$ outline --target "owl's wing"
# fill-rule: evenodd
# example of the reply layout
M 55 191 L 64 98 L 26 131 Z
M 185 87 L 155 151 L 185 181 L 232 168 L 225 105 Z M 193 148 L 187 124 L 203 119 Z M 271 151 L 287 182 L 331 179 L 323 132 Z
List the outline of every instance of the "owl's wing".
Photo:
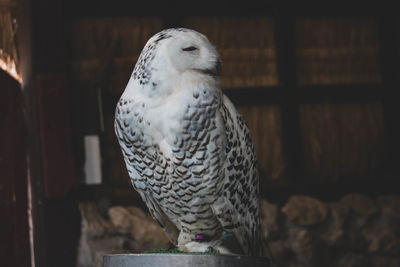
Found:
M 158 157 L 154 152 L 146 148 L 146 141 L 142 129 L 143 118 L 141 113 L 141 109 L 133 101 L 121 99 L 118 104 L 116 109 L 114 129 L 122 151 L 123 156 L 133 187 L 140 195 L 142 199 L 146 204 L 152 216 L 162 228 L 171 242 L 176 245 L 179 231 L 175 225 L 162 210 L 153 196 L 158 187 L 149 187 L 146 181 L 147 177 L 160 176 L 156 173 L 159 166 L 155 167 L 154 163 Z
M 219 111 L 222 119 L 222 123 L 226 134 L 226 144 L 223 163 L 224 173 L 223 181 L 224 185 L 223 194 L 216 201 L 213 206 L 214 211 L 225 231 L 233 233 L 240 244 L 244 252 L 249 255 L 262 255 L 261 251 L 258 214 L 259 216 L 258 185 L 258 176 L 257 161 L 255 153 L 254 146 L 249 130 L 242 117 L 235 109 L 230 100 L 224 94 Z
M 151 194 L 147 194 L 142 191 L 140 192 L 139 192 L 143 200 L 146 204 L 149 209 L 150 213 L 152 216 L 158 223 L 162 228 L 166 234 L 172 244 L 177 245 L 177 241 L 179 233 L 179 231 L 175 225 L 168 217 L 163 211 L 152 196 Z

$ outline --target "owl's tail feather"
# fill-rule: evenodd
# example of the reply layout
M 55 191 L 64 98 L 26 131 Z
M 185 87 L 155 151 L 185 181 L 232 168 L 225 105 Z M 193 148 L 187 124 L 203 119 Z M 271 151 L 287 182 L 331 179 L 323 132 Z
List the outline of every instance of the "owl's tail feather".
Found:
M 263 247 L 262 251 L 263 255 L 261 255 L 269 259 L 270 259 L 271 263 L 271 267 L 277 267 L 277 265 L 276 261 L 273 256 L 272 252 L 268 243 L 265 238 L 262 238 L 262 243 Z
M 154 218 L 164 231 L 166 235 L 172 244 L 177 245 L 177 241 L 179 233 L 179 231 L 176 226 L 168 217 L 153 198 L 153 197 L 148 194 L 142 193 L 140 195 L 147 205 L 152 216 Z

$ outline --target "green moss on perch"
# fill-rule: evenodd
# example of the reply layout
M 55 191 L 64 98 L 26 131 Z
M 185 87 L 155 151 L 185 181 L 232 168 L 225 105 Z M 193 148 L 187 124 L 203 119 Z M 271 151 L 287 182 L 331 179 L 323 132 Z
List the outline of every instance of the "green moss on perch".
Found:
M 190 252 L 188 253 L 180 250 L 176 248 L 171 248 L 173 249 L 154 249 L 150 251 L 146 251 L 143 253 L 150 254 L 159 254 L 163 253 L 174 254 L 188 254 L 205 255 L 219 255 L 220 253 L 218 250 L 212 249 L 206 252 Z

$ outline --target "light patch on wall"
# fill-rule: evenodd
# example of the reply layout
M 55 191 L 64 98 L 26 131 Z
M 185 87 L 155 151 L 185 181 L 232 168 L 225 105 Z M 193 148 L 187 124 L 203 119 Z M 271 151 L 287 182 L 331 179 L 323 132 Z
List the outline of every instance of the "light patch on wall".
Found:
M 85 183 L 93 185 L 96 184 L 102 184 L 101 158 L 100 147 L 100 143 L 99 136 L 95 135 L 84 135 L 85 158 L 84 173 L 85 171 Z
M 35 267 L 35 257 L 34 236 L 34 227 L 32 211 L 32 188 L 31 173 L 29 167 L 27 169 L 27 180 L 28 208 L 27 212 L 28 214 L 29 235 L 30 250 L 31 266 L 31 267 Z M 30 166 L 29 162 L 30 160 L 29 155 L 27 158 L 27 166 Z
M 0 68 L 4 70 L 6 72 L 12 77 L 20 83 L 22 83 L 22 78 L 18 72 L 17 71 L 16 65 L 14 60 L 12 60 L 10 56 L 6 55 L 6 52 L 5 54 L 1 48 L 0 50 Z

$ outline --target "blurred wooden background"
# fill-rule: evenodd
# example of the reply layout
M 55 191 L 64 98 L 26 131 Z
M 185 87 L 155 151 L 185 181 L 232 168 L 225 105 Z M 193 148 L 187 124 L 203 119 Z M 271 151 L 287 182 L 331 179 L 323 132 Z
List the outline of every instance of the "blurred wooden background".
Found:
M 77 202 L 94 201 L 105 217 L 108 206 L 116 204 L 144 205 L 131 186 L 113 130 L 115 105 L 124 89 L 143 46 L 152 35 L 167 27 L 189 27 L 204 33 L 216 45 L 223 62 L 222 88 L 245 117 L 254 138 L 259 161 L 262 197 L 282 207 L 293 194 L 313 196 L 323 201 L 335 201 L 350 193 L 360 193 L 371 196 L 399 194 L 400 128 L 398 117 L 400 110 L 396 95 L 400 82 L 400 20 L 396 6 L 377 2 L 359 4 L 350 2 L 324 1 L 308 7 L 304 2 L 278 1 L 205 1 L 189 3 L 182 1 L 68 0 L 0 0 L 0 66 L 6 71 L 14 70 L 22 82 L 18 97 L 24 105 L 11 105 L 24 119 L 26 130 L 26 155 L 19 160 L 27 159 L 27 170 L 19 182 L 32 194 L 17 211 L 26 216 L 28 208 L 33 224 L 14 223 L 11 215 L 6 231 L 18 225 L 33 238 L 33 248 L 28 244 L 13 248 L 15 252 L 31 254 L 36 266 L 74 266 L 81 223 Z M 83 182 L 84 149 L 83 136 L 94 134 L 100 136 L 103 180 L 102 185 L 88 185 Z M 6 144 L 16 143 L 19 135 L 12 135 L 3 127 Z M 10 122 L 7 113 L 1 113 L 0 123 Z M 16 198 L 9 194 L 5 201 L 13 206 Z M 30 261 L 22 258 L 26 266 L 30 266 Z M 22 186 L 23 199 L 28 197 Z
M 352 16 L 339 17 L 258 15 L 254 16 L 181 16 L 178 21 L 156 16 L 143 16 L 135 18 L 73 18 L 68 25 L 69 32 L 70 66 L 75 98 L 85 97 L 81 107 L 76 107 L 75 120 L 79 131 L 99 133 L 102 137 L 104 186 L 102 190 L 114 197 L 134 198 L 129 186 L 129 180 L 113 130 L 114 107 L 125 87 L 138 56 L 148 38 L 167 26 L 181 26 L 194 29 L 206 35 L 219 51 L 223 62 L 222 89 L 228 95 L 245 118 L 255 141 L 261 176 L 261 192 L 264 197 L 280 200 L 295 192 L 313 194 L 323 198 L 336 197 L 355 190 L 370 193 L 388 190 L 394 182 L 391 177 L 394 168 L 385 161 L 391 141 L 386 138 L 387 122 L 391 120 L 384 107 L 388 90 L 382 66 L 386 53 L 383 48 L 385 35 L 381 30 L 382 22 L 378 17 Z M 113 54 L 110 60 L 106 79 L 101 84 L 105 123 L 105 133 L 99 132 L 97 119 L 80 120 L 80 114 L 89 106 L 97 106 L 92 94 L 84 92 L 94 90 L 90 82 L 97 79 L 106 54 L 111 50 Z M 112 49 L 113 43 L 118 42 L 117 49 Z

